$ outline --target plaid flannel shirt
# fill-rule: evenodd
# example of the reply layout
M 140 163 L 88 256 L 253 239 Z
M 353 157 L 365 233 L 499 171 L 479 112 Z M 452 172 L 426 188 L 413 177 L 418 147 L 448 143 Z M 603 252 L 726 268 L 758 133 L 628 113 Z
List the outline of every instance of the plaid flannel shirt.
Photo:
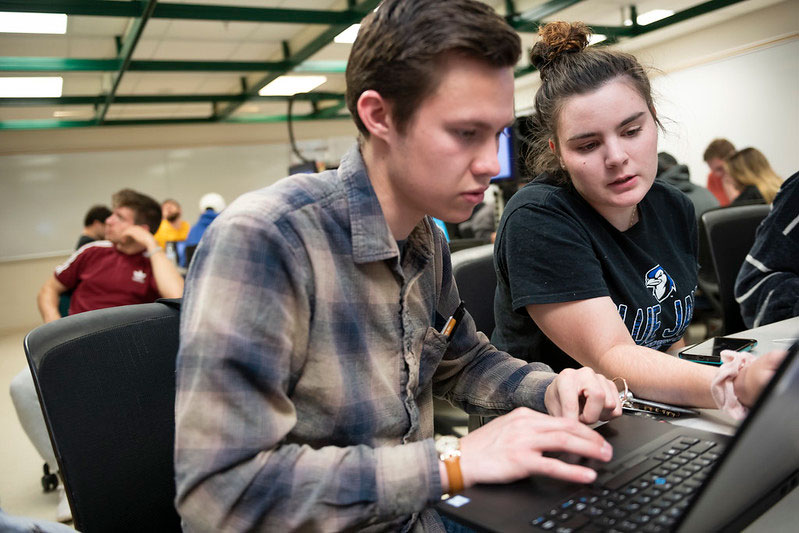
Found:
M 460 301 L 452 276 L 447 244 L 429 219 L 422 220 L 408 238 L 402 255 L 388 227 L 356 145 L 335 171 L 289 177 L 267 188 L 244 195 L 224 211 L 208 229 L 197 250 L 186 283 L 178 358 L 175 455 L 177 506 L 188 531 L 391 530 L 442 530 L 441 521 L 429 506 L 439 500 L 442 491 L 433 439 L 432 395 L 442 396 L 473 414 L 500 414 L 522 404 L 544 412 L 544 392 L 554 376 L 544 364 L 527 364 L 493 348 L 468 314 L 449 343 L 438 330 Z

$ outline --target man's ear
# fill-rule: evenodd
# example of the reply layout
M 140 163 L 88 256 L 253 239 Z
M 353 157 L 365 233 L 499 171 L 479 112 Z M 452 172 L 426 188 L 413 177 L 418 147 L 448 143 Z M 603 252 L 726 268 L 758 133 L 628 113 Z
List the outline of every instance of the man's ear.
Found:
M 359 98 L 357 104 L 357 111 L 362 122 L 371 135 L 385 140 L 393 127 L 393 123 L 391 119 L 391 106 L 376 90 L 367 90 L 362 93 Z

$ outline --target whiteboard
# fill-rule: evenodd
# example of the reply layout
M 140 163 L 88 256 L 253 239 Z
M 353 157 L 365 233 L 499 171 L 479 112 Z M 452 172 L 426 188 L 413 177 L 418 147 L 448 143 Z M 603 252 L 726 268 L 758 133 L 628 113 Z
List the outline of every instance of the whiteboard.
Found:
M 799 39 L 793 39 L 728 58 L 657 77 L 651 83 L 657 95 L 655 104 L 666 131 L 659 139 L 659 150 L 671 153 L 679 161 L 689 166 L 692 181 L 705 185 L 709 170 L 702 157 L 707 146 L 713 139 L 721 137 L 729 139 L 738 150 L 751 146 L 763 152 L 776 172 L 784 179 L 799 171 Z
M 229 203 L 245 192 L 269 185 L 286 176 L 290 164 L 294 162 L 288 144 L 264 144 L 260 145 L 204 147 L 197 148 L 19 155 L 0 156 L 0 260 L 13 260 L 58 255 L 72 251 L 83 228 L 83 218 L 89 207 L 95 204 L 110 205 L 112 193 L 124 188 L 130 188 L 151 196 L 159 202 L 172 197 L 182 204 L 184 218 L 192 225 L 199 215 L 198 201 L 206 192 L 218 192 Z M 337 161 L 355 140 L 351 137 L 299 143 L 301 151 L 309 158 L 327 161 Z

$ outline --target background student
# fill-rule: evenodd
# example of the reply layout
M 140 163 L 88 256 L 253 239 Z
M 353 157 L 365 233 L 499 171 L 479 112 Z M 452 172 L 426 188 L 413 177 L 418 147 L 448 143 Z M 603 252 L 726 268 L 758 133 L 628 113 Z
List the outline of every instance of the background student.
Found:
M 159 226 L 155 234 L 155 238 L 158 245 L 162 248 L 166 248 L 166 242 L 177 242 L 186 240 L 190 230 L 190 224 L 182 218 L 182 210 L 180 205 L 175 199 L 168 199 L 163 201 L 161 205 L 162 213 L 162 218 Z
M 543 360 L 556 369 L 585 365 L 605 375 L 625 378 L 636 395 L 678 404 L 708 407 L 715 406 L 710 386 L 718 370 L 681 360 L 661 352 L 683 346 L 682 337 L 691 319 L 697 279 L 697 234 L 693 206 L 685 196 L 669 185 L 656 181 L 658 122 L 647 75 L 634 56 L 608 48 L 587 47 L 589 30 L 583 23 L 552 22 L 543 27 L 531 55 L 543 82 L 535 97 L 539 133 L 536 170 L 544 173 L 511 197 L 500 224 L 495 250 L 498 285 L 495 303 L 496 326 L 492 338 L 496 346 L 530 360 Z M 775 354 L 744 368 L 735 381 L 739 401 L 750 406 L 779 362 Z
M 726 160 L 727 171 L 722 181 L 727 196 L 731 199 L 730 206 L 763 203 L 772 203 L 782 183 L 782 179 L 775 173 L 765 156 L 757 149 L 750 147 L 736 152 Z
M 97 240 L 103 240 L 105 237 L 105 221 L 111 214 L 111 210 L 107 207 L 103 205 L 95 205 L 89 209 L 84 218 L 84 227 L 76 245 L 76 250 L 84 245 Z
M 150 197 L 129 189 L 123 189 L 112 196 L 113 212 L 106 220 L 105 240 L 88 244 L 80 248 L 64 263 L 58 266 L 53 274 L 43 285 L 37 297 L 39 311 L 45 323 L 62 318 L 58 308 L 60 294 L 72 291 L 69 309 L 70 315 L 92 310 L 131 304 L 154 302 L 158 297 L 177 298 L 182 296 L 183 280 L 175 267 L 157 245 L 153 235 L 161 220 L 160 205 Z M 31 441 L 53 473 L 58 472 L 58 466 L 45 423 L 30 370 L 26 367 L 11 381 L 10 392 L 20 423 Z M 61 485 L 56 519 L 67 523 L 72 517 L 66 496 Z
M 729 205 L 730 201 L 722 182 L 727 172 L 725 161 L 736 152 L 735 147 L 729 140 L 722 138 L 717 138 L 710 143 L 703 154 L 703 158 L 710 170 L 707 181 L 707 189 L 717 198 L 719 205 L 723 207 Z
M 772 211 L 758 227 L 754 244 L 739 272 L 735 287 L 736 301 L 740 304 L 742 317 L 747 327 L 756 327 L 792 317 L 799 316 L 799 173 L 796 173 L 784 182 L 774 201 Z
M 456 223 L 467 219 L 498 170 L 498 136 L 513 119 L 513 68 L 520 55 L 520 37 L 485 3 L 469 0 L 386 0 L 364 19 L 347 65 L 347 103 L 362 137 L 333 172 L 297 175 L 237 199 L 219 215 L 203 236 L 188 274 L 177 368 L 176 443 L 177 507 L 188 530 L 331 530 L 442 531 L 442 520 L 431 507 L 445 493 L 478 483 L 503 483 L 535 473 L 582 482 L 593 481 L 596 472 L 542 454 L 559 449 L 607 461 L 612 451 L 599 435 L 581 423 L 620 415 L 617 390 L 611 382 L 587 368 L 554 376 L 544 364 L 527 364 L 493 348 L 466 312 L 454 332 L 442 333 L 446 320 L 460 306 L 445 239 L 430 217 Z M 462 438 L 433 442 L 433 393 L 470 411 L 497 415 L 521 407 Z

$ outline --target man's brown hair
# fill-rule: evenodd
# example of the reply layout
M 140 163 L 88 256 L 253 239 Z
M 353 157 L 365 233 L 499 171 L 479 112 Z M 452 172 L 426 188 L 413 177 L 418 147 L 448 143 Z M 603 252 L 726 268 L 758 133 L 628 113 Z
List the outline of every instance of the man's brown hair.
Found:
M 726 160 L 736 153 L 736 150 L 734 146 L 729 140 L 722 138 L 718 138 L 711 142 L 706 149 L 703 155 L 703 159 L 707 164 L 712 159 L 717 158 L 723 161 Z
M 521 54 L 521 42 L 517 32 L 487 4 L 474 0 L 385 0 L 378 9 L 365 17 L 349 57 L 346 72 L 346 99 L 348 108 L 360 132 L 368 138 L 369 133 L 358 115 L 357 102 L 364 91 L 373 90 L 392 103 L 392 117 L 399 132 L 403 133 L 423 99 L 435 91 L 439 81 L 438 60 L 448 53 L 458 53 L 470 58 L 480 60 L 498 68 L 515 66 Z
M 134 212 L 134 223 L 138 225 L 144 224 L 147 225 L 151 233 L 156 233 L 161 222 L 162 217 L 160 204 L 152 198 L 137 192 L 131 189 L 123 189 L 116 193 L 112 197 L 112 204 L 115 209 L 121 207 L 126 207 L 130 209 Z

